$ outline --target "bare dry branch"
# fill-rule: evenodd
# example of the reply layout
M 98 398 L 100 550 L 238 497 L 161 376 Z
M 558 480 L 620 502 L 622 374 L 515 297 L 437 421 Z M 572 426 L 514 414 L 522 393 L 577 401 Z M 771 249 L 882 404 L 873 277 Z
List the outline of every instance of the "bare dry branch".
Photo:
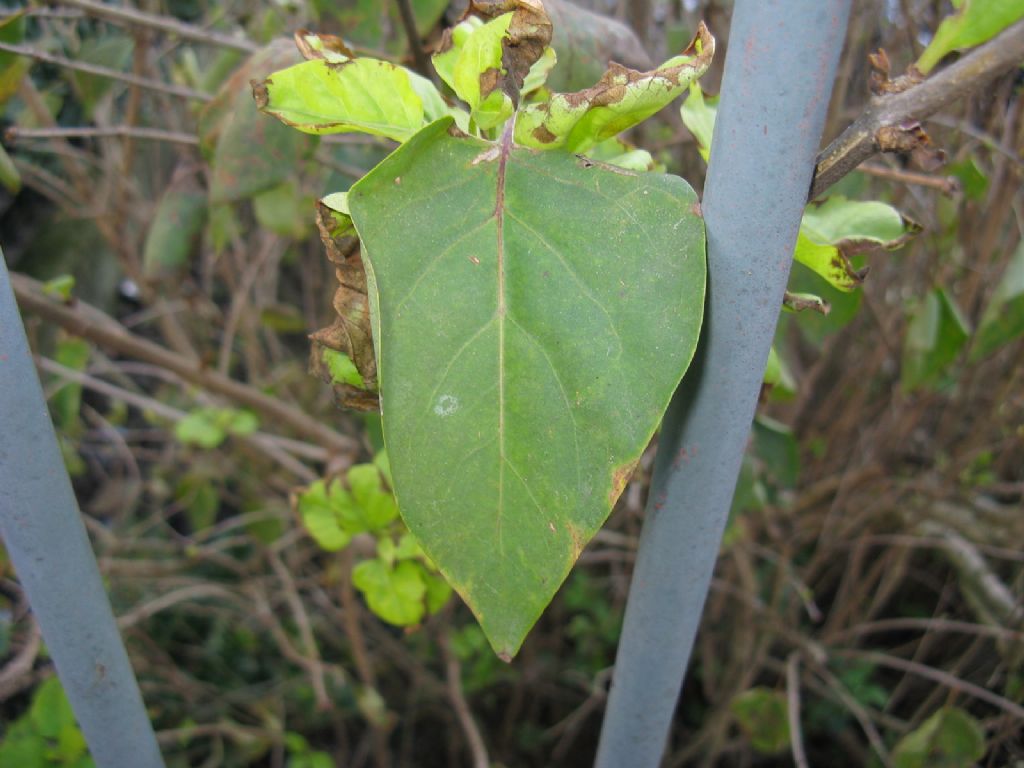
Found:
M 182 98 L 205 102 L 211 101 L 213 97 L 209 94 L 185 87 L 166 83 L 162 81 L 138 76 L 106 67 L 58 56 L 33 47 L 6 43 L 0 43 L 0 51 L 27 57 L 67 69 L 78 71 L 122 82 L 142 88 Z
M 814 199 L 866 160 L 882 150 L 878 134 L 924 119 L 948 104 L 983 87 L 1000 75 L 1019 65 L 1024 58 L 1024 21 L 1020 21 L 1005 30 L 999 35 L 924 81 L 902 92 L 879 97 L 861 116 L 819 154 L 814 178 L 809 197 Z
M 74 334 L 130 357 L 170 370 L 185 380 L 257 411 L 270 421 L 287 427 L 303 437 L 332 451 L 348 454 L 359 450 L 358 442 L 351 437 L 337 433 L 319 420 L 280 399 L 264 393 L 252 386 L 224 376 L 203 366 L 199 361 L 185 357 L 128 331 L 115 320 L 99 310 L 79 300 L 70 305 L 50 298 L 42 290 L 38 282 L 21 274 L 11 273 L 11 283 L 23 311 L 30 311 Z
M 79 9 L 89 15 L 117 23 L 140 27 L 150 28 L 182 38 L 247 52 L 256 51 L 259 46 L 254 42 L 243 37 L 214 32 L 165 16 L 149 14 L 124 5 L 114 5 L 86 0 L 60 0 L 59 4 Z

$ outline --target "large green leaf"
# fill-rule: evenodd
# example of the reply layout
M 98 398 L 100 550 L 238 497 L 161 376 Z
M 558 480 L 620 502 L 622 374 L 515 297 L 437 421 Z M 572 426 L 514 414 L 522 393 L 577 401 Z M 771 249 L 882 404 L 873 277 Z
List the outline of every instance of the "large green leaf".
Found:
M 401 514 L 428 555 L 474 611 L 495 650 L 504 658 L 512 657 L 586 544 L 608 516 L 692 357 L 702 317 L 705 282 L 704 231 L 695 193 L 681 178 L 616 169 L 560 152 L 539 153 L 513 146 L 508 127 L 497 144 L 463 136 L 444 119 L 417 134 L 350 190 L 347 205 L 363 243 L 377 355 L 385 437 Z
M 952 0 L 956 11 L 942 21 L 930 43 L 915 65 L 922 73 L 927 73 L 947 54 L 955 50 L 972 47 L 988 40 L 1016 21 L 1024 17 L 1024 4 L 1019 0 Z
M 1001 280 L 984 311 L 971 353 L 972 360 L 979 360 L 987 356 L 1000 347 L 1024 335 L 1024 242 L 1022 242 L 1011 259 Z

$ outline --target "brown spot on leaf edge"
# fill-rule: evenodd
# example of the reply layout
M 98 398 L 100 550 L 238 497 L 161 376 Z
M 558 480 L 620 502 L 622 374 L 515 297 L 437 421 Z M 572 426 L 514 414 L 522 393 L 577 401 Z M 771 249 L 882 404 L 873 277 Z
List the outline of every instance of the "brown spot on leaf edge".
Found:
M 634 460 L 618 467 L 613 471 L 612 478 L 612 486 L 608 498 L 610 504 L 614 505 L 622 493 L 633 474 L 638 464 L 638 460 Z
M 267 86 L 272 84 L 270 78 L 262 81 L 252 80 L 250 82 L 254 99 L 258 109 L 262 110 L 266 108 L 269 102 L 269 96 L 267 90 Z

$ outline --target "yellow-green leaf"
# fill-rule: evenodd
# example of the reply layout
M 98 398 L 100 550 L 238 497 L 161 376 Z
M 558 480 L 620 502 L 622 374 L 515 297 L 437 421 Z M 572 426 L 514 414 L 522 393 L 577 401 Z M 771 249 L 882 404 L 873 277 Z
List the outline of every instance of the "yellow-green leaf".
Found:
M 516 119 L 515 140 L 520 145 L 542 149 L 563 148 L 571 152 L 586 152 L 600 142 L 612 137 L 648 118 L 670 103 L 707 70 L 714 53 L 714 39 L 702 23 L 697 37 L 686 52 L 667 61 L 655 70 L 643 73 L 612 63 L 596 86 L 574 93 L 554 93 L 548 101 L 532 103 L 521 108 Z
M 850 252 L 868 247 L 896 248 L 902 245 L 907 237 L 917 232 L 919 227 L 905 219 L 892 206 L 876 201 L 852 201 L 836 195 L 822 203 L 812 203 L 805 209 L 793 258 L 817 273 L 840 291 L 852 291 L 863 282 L 863 273 L 852 266 L 848 258 Z
M 1019 0 L 953 0 L 954 12 L 942 21 L 928 46 L 922 53 L 915 66 L 922 72 L 927 73 L 948 53 L 978 45 L 990 39 L 1024 16 L 1024 4 Z
M 424 103 L 414 89 L 407 71 L 391 63 L 370 58 L 359 58 L 341 63 L 333 63 L 320 59 L 310 60 L 277 72 L 265 80 L 253 85 L 253 92 L 259 109 L 304 132 L 312 134 L 326 134 L 356 131 L 403 141 L 407 139 L 425 124 Z

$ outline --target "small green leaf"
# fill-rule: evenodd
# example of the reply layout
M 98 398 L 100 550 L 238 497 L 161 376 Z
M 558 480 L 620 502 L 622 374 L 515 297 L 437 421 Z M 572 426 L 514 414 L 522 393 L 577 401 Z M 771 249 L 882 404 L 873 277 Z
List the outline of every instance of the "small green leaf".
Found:
M 47 281 L 42 285 L 42 289 L 45 294 L 53 298 L 66 302 L 70 300 L 74 289 L 76 280 L 74 276 L 69 274 L 64 274 Z
M 242 409 L 221 409 L 220 413 L 227 431 L 232 434 L 242 436 L 254 433 L 259 428 L 259 419 L 253 412 Z
M 343 549 L 351 541 L 351 536 L 340 524 L 339 509 L 351 504 L 349 496 L 336 479 L 328 484 L 321 480 L 310 485 L 308 489 L 298 496 L 297 507 L 304 526 L 319 546 L 328 551 L 337 551 Z
M 533 64 L 526 77 L 521 92 L 522 96 L 525 98 L 544 87 L 548 77 L 557 63 L 557 55 L 553 47 L 547 47 L 539 60 Z
M 344 383 L 362 389 L 367 388 L 364 379 L 348 355 L 323 346 L 322 351 L 322 357 L 330 373 L 333 383 Z
M 397 548 L 394 542 L 390 536 L 385 536 L 377 541 L 377 555 L 378 559 L 385 563 L 392 568 L 397 558 Z
M 795 380 L 790 370 L 784 361 L 778 354 L 774 345 L 770 349 L 764 377 L 764 384 L 771 387 L 785 395 L 795 394 L 797 387 Z
M 930 717 L 918 728 L 900 739 L 893 751 L 891 757 L 894 768 L 970 768 L 985 755 L 986 747 L 984 732 L 976 719 L 962 709 L 947 706 Z
M 988 190 L 989 182 L 988 178 L 981 169 L 973 156 L 969 156 L 961 162 L 947 166 L 946 171 L 957 178 L 960 182 L 965 196 L 970 200 L 979 201 L 983 200 Z
M 752 431 L 754 452 L 758 460 L 763 466 L 764 473 L 775 485 L 786 488 L 795 488 L 799 479 L 800 465 L 799 446 L 791 428 L 764 415 L 758 415 L 755 420 Z
M 400 561 L 392 568 L 379 559 L 361 562 L 352 571 L 352 582 L 363 594 L 371 610 L 382 619 L 397 626 L 411 626 L 419 623 L 424 616 L 426 589 L 420 567 L 413 561 Z
M 375 454 L 373 462 L 378 468 L 389 488 L 394 486 L 392 477 L 389 458 L 386 450 L 382 449 Z M 376 421 L 379 425 L 379 416 Z
M 393 496 L 382 489 L 380 472 L 374 464 L 362 464 L 351 467 L 347 477 L 354 503 L 351 508 L 342 513 L 342 517 L 345 527 L 352 532 L 375 532 L 381 530 L 398 517 L 398 508 Z
M 942 287 L 931 291 L 912 316 L 905 336 L 902 364 L 901 382 L 904 390 L 909 391 L 934 384 L 956 358 L 970 335 L 969 325 L 952 299 Z
M 646 73 L 638 72 L 613 63 L 598 83 L 592 87 L 572 94 L 554 93 L 548 101 L 528 104 L 521 108 L 516 118 L 515 141 L 522 146 L 541 149 L 563 148 L 571 152 L 586 152 L 599 143 L 645 120 L 670 103 L 707 70 L 714 54 L 714 39 L 702 24 L 698 38 L 690 50 L 665 62 L 661 67 Z
M 736 696 L 731 703 L 730 708 L 742 730 L 756 751 L 766 754 L 776 754 L 788 748 L 790 735 L 789 722 L 786 698 L 784 694 L 764 687 L 756 687 Z
M 485 130 L 495 127 L 512 115 L 513 105 L 508 95 L 495 87 L 503 69 L 503 45 L 513 14 L 506 13 L 473 30 L 459 52 L 453 66 L 451 86 L 458 96 L 470 106 L 472 118 L 480 128 Z
M 253 84 L 253 92 L 259 109 L 304 132 L 312 134 L 326 134 L 357 131 L 404 141 L 425 125 L 424 103 L 413 88 L 407 70 L 390 63 L 370 58 L 358 58 L 338 65 L 323 60 L 307 61 L 277 72 L 262 82 Z
M 680 112 L 684 123 L 696 139 L 700 155 L 707 162 L 709 158 L 719 97 L 709 97 L 705 95 L 699 84 L 693 82 L 689 87 L 689 95 L 682 105 Z
M 933 38 L 916 63 L 916 67 L 923 73 L 927 73 L 948 53 L 978 45 L 990 39 L 1024 16 L 1024 5 L 1018 0 L 951 0 L 955 11 L 941 22 Z
M 447 32 L 448 45 L 432 55 L 432 64 L 439 77 L 454 91 L 455 87 L 455 67 L 465 47 L 466 43 L 475 31 L 482 27 L 484 23 L 479 17 L 470 15 Z
M 863 273 L 854 269 L 848 258 L 849 253 L 869 247 L 896 248 L 901 246 L 909 236 L 917 232 L 920 228 L 906 220 L 892 206 L 876 201 L 852 201 L 836 195 L 822 203 L 812 203 L 805 210 L 797 240 L 794 258 L 820 275 L 840 291 L 852 291 L 863 282 Z
M 210 478 L 195 474 L 190 474 L 182 478 L 175 490 L 175 500 L 184 507 L 192 530 L 200 531 L 210 527 L 215 522 L 219 508 L 219 495 L 216 488 Z
M 783 303 L 783 310 L 791 312 L 797 312 L 813 311 L 823 315 L 828 315 L 831 309 L 828 303 L 820 296 L 816 294 L 808 293 L 793 292 L 787 291 L 784 296 Z
M 394 554 L 396 559 L 412 559 L 425 557 L 425 554 L 412 534 L 406 532 L 400 537 L 399 542 Z
M 657 163 L 648 151 L 635 148 L 618 137 L 613 137 L 600 143 L 587 152 L 588 158 L 614 166 L 639 172 L 658 171 L 664 171 L 664 167 Z
M 34 695 L 29 712 L 31 721 L 38 733 L 46 738 L 55 740 L 59 738 L 62 731 L 69 726 L 75 727 L 74 715 L 68 702 L 63 688 L 59 680 L 55 677 L 50 677 L 42 683 Z
M 207 195 L 198 189 L 172 187 L 162 196 L 152 220 L 145 242 L 143 254 L 143 269 L 147 276 L 178 272 L 186 268 L 197 238 L 206 220 L 207 204 Z
M 207 449 L 211 449 L 220 445 L 227 438 L 227 430 L 218 422 L 214 409 L 207 409 L 201 408 L 191 412 L 184 418 L 176 423 L 174 433 L 177 440 L 186 445 L 194 445 Z
M 971 352 L 971 361 L 977 361 L 993 353 L 1000 347 L 1024 335 L 1024 242 L 1021 242 L 1011 258 L 999 283 L 983 313 Z
M 417 563 L 422 571 L 422 577 L 426 587 L 426 609 L 429 614 L 434 614 L 444 607 L 453 594 L 453 590 L 446 580 L 434 570 L 421 563 Z

